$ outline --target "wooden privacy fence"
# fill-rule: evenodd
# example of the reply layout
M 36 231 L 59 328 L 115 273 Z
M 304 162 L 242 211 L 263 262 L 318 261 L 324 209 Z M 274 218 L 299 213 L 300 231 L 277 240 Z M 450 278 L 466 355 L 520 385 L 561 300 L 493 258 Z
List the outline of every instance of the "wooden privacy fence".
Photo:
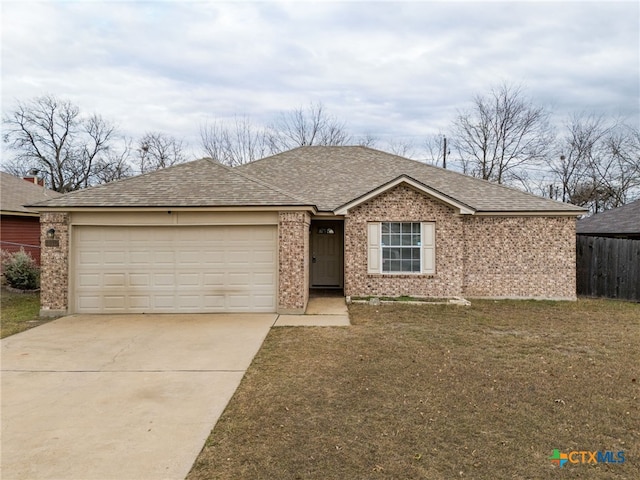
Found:
M 640 240 L 585 236 L 578 235 L 577 240 L 577 295 L 595 296 L 640 301 Z

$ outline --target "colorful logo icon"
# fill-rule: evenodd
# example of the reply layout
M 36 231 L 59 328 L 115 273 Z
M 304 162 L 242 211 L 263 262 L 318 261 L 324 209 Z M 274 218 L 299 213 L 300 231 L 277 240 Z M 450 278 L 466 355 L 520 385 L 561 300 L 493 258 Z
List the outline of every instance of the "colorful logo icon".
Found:
M 625 452 L 623 451 L 578 451 L 572 451 L 568 453 L 563 453 L 558 449 L 554 449 L 552 454 L 549 458 L 553 464 L 559 467 L 563 467 L 567 462 L 571 464 L 596 464 L 600 463 L 621 464 L 625 462 Z
M 553 451 L 553 455 L 549 457 L 552 463 L 560 467 L 564 466 L 565 462 L 566 464 L 568 460 L 568 455 L 559 451 L 559 449 L 554 449 Z

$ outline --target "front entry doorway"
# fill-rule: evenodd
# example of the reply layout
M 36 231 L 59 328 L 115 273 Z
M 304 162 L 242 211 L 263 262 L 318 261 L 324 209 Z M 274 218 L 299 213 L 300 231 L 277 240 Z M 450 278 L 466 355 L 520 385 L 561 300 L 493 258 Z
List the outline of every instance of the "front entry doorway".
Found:
M 343 236 L 344 224 L 342 220 L 312 220 L 311 224 L 310 255 L 311 253 L 310 274 L 310 286 L 313 288 L 343 288 L 343 276 L 344 240 Z

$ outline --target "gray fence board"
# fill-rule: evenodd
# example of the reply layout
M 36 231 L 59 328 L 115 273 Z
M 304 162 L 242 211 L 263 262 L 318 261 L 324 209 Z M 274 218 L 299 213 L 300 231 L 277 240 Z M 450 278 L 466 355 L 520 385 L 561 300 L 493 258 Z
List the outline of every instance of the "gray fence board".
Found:
M 640 240 L 585 236 L 579 235 L 577 239 L 577 294 L 582 295 L 604 297 L 640 301 Z

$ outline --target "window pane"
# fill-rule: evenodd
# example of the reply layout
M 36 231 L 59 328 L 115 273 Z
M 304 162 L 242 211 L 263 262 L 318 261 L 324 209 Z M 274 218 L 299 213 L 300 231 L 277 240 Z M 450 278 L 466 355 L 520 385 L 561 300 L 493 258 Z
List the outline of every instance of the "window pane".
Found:
M 413 223 L 412 226 L 412 233 L 415 234 L 420 234 L 420 230 L 421 224 L 419 223 Z
M 381 239 L 382 245 L 388 246 L 390 243 L 390 235 L 388 234 L 383 233 Z
M 389 263 L 390 267 L 390 271 L 395 272 L 400 272 L 400 262 L 402 261 L 398 260 L 390 260 Z
M 412 260 L 402 260 L 401 263 L 401 267 L 403 272 L 411 272 L 412 270 Z
M 412 271 L 415 272 L 420 272 L 420 261 L 419 259 L 417 260 L 412 260 Z
M 383 222 L 382 225 L 382 232 L 383 234 L 391 232 L 390 231 L 390 226 L 389 222 Z
M 389 223 L 390 227 L 390 231 L 393 233 L 400 233 L 400 223 L 396 222 L 391 222 Z
M 405 246 L 410 246 L 412 241 L 412 237 L 411 234 L 403 234 L 401 239 L 402 241 L 402 245 Z
M 404 260 L 412 260 L 412 249 L 408 248 L 403 248 L 401 252 L 401 259 Z
M 389 245 L 393 246 L 397 246 L 401 245 L 400 236 L 399 234 L 393 234 L 391 235 L 390 236 L 390 240 Z

